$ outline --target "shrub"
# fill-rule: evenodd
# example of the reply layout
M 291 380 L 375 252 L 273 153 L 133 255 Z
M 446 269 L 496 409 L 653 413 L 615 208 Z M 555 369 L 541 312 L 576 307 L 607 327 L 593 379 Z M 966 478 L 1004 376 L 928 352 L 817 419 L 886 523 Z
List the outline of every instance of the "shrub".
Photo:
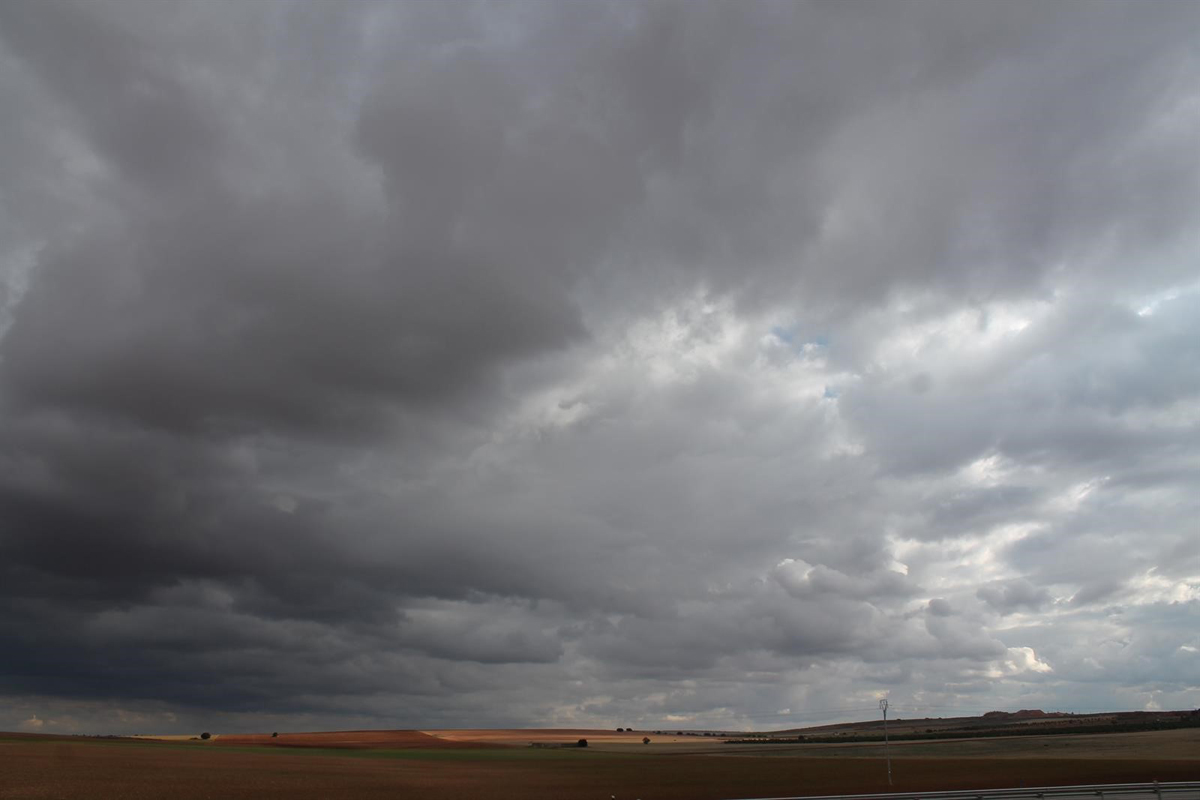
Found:
M 279 734 L 277 733 L 279 732 L 274 732 L 271 734 L 272 738 L 277 738 Z
M 208 740 L 211 738 L 211 734 L 208 732 L 202 732 L 200 736 L 201 740 Z
M 577 741 L 577 746 L 582 748 L 588 746 L 587 738 L 582 738 Z
M 649 737 L 643 737 L 642 741 L 644 745 L 648 745 L 651 741 Z

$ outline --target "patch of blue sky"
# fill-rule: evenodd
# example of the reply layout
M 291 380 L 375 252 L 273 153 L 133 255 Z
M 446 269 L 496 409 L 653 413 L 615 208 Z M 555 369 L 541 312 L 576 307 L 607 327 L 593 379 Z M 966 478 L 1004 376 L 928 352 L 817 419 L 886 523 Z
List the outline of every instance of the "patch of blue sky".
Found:
M 773 326 L 770 330 L 771 334 L 781 341 L 790 345 L 794 342 L 796 332 L 794 328 L 788 328 L 780 326 Z
M 828 347 L 829 342 L 827 334 L 819 334 L 809 339 L 802 339 L 799 331 L 798 326 L 774 326 L 769 330 L 772 335 L 798 352 L 802 352 L 813 347 L 822 348 Z

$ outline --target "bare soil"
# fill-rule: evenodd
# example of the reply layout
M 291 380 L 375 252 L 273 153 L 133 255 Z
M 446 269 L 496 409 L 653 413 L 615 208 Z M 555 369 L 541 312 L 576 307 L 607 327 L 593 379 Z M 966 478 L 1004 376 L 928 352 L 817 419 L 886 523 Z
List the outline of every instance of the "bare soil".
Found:
M 452 748 L 457 749 L 478 747 L 478 744 L 436 737 L 424 732 L 409 730 L 378 730 L 374 731 L 353 731 L 281 733 L 275 738 L 270 734 L 221 734 L 213 739 L 213 744 L 221 746 L 239 746 L 254 745 L 278 747 L 351 749 L 435 749 Z
M 311 746 L 301 749 L 232 742 L 228 735 L 210 742 L 157 742 L 0 734 L 0 798 L 169 798 L 181 800 L 204 798 L 419 798 L 437 800 L 487 797 L 496 800 L 633 800 L 717 800 L 724 798 L 875 792 L 887 790 L 883 759 L 867 757 L 737 757 L 655 751 L 614 752 L 591 748 L 541 749 L 522 747 L 443 746 L 415 747 L 412 732 L 346 732 L 346 736 L 309 734 Z M 1200 780 L 1200 752 L 1187 759 L 1043 757 L 905 757 L 893 762 L 897 791 L 1116 782 Z M 365 750 L 356 744 L 379 733 L 411 745 Z M 330 748 L 340 739 L 349 749 Z M 527 741 L 535 731 L 518 732 Z M 575 731 L 551 734 L 572 737 Z
M 605 729 L 451 729 L 447 730 L 428 730 L 423 732 L 440 740 L 462 743 L 504 745 L 508 746 L 551 745 L 555 744 L 568 745 L 577 743 L 579 739 L 587 739 L 589 747 L 612 750 L 641 750 L 647 748 L 655 750 L 665 745 L 693 745 L 704 752 L 722 744 L 722 740 L 715 738 L 687 736 L 676 736 L 672 734 L 658 735 L 650 731 L 617 732 Z M 649 746 L 643 744 L 643 737 L 652 739 Z

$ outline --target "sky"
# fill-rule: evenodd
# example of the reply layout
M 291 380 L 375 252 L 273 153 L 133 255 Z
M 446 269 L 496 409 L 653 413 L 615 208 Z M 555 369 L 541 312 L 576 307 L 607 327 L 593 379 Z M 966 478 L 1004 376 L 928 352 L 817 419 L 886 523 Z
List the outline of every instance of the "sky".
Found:
M 512 726 L 767 729 L 877 717 L 880 697 L 902 718 L 1036 708 L 1077 712 L 1200 707 L 1200 4 L 1192 2 L 540 2 L 16 2 L 0 3 L 0 730 L 118 733 Z

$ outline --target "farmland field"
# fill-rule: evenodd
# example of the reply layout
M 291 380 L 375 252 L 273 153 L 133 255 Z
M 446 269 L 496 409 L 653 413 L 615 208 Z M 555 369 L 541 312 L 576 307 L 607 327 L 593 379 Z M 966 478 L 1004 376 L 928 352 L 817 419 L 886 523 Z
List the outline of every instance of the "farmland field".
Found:
M 871 792 L 887 790 L 881 749 L 874 745 L 792 745 L 782 749 L 722 745 L 719 740 L 684 741 L 687 737 L 641 745 L 641 732 L 623 735 L 600 731 L 373 731 L 216 737 L 209 742 L 108 739 L 0 734 L 0 798 L 264 798 L 495 798 L 501 800 L 628 798 L 675 800 L 779 795 Z M 1200 780 L 1200 747 L 1193 730 L 1121 735 L 910 743 L 892 748 L 896 790 L 978 788 L 1079 783 Z M 530 747 L 529 742 L 569 742 L 588 737 L 589 748 Z

